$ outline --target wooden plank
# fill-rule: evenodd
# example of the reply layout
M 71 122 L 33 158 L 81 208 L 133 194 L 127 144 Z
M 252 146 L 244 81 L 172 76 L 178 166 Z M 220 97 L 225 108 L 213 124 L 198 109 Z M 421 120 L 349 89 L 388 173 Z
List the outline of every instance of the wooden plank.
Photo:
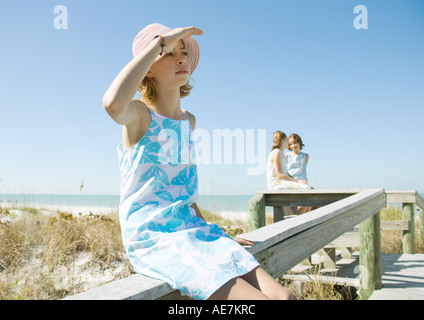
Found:
M 157 299 L 175 290 L 170 287 L 166 282 L 148 277 L 138 274 L 136 274 L 123 279 L 117 280 L 96 288 L 74 295 L 64 298 L 64 300 L 152 300 Z
M 336 239 L 330 242 L 326 247 L 331 248 L 348 248 L 359 247 L 359 232 L 355 231 L 347 232 L 342 235 Z M 404 220 L 397 221 L 381 221 L 381 230 L 409 230 L 409 222 Z
M 340 200 L 357 193 L 361 191 L 360 189 L 342 190 L 334 189 L 336 190 L 317 190 L 306 190 L 302 191 L 296 190 L 260 190 L 257 192 L 265 195 L 265 205 L 268 206 L 278 207 L 291 206 L 295 207 L 300 206 L 324 206 Z
M 326 246 L 323 250 L 324 255 L 323 256 L 324 259 L 323 264 L 325 269 L 336 269 L 336 250 L 335 248 L 331 248 Z
M 283 207 L 273 207 L 273 217 L 274 223 L 280 221 L 284 220 L 286 215 L 286 213 Z M 251 229 L 249 230 L 253 230 L 255 229 Z
M 424 300 L 424 254 L 384 254 L 382 257 L 382 265 L 383 273 L 382 277 L 383 281 L 383 286 L 381 290 L 375 290 L 369 300 Z
M 327 244 L 325 247 L 332 248 L 344 248 L 344 247 L 348 248 L 359 247 L 359 232 L 346 232 L 341 236 Z
M 389 203 L 392 202 L 397 203 L 395 202 L 404 203 L 415 203 L 416 201 L 416 196 L 417 192 L 415 190 L 395 191 L 389 190 L 391 191 L 386 191 L 387 202 Z
M 409 230 L 410 226 L 410 225 L 409 221 L 403 220 L 399 220 L 395 221 L 381 221 L 381 230 Z
M 424 200 L 417 192 L 416 194 L 415 198 L 416 196 L 415 202 L 417 206 L 423 210 L 424 210 Z
M 284 275 L 284 279 L 289 279 L 294 281 L 309 282 L 320 283 L 324 283 L 332 285 L 346 286 L 355 287 L 359 287 L 359 278 L 353 278 L 339 277 L 331 275 L 317 275 L 311 274 L 305 275 L 299 274 L 287 274 L 289 275 Z
M 265 195 L 265 205 L 268 206 L 280 207 L 301 206 L 324 206 L 348 197 L 350 195 L 342 194 L 331 194 L 327 195 L 313 194 L 299 194 L 287 195 L 273 194 Z
M 268 194 L 341 194 L 352 195 L 361 192 L 365 190 L 372 190 L 370 189 L 362 189 L 356 188 L 354 189 L 322 189 L 300 190 L 275 190 L 263 189 L 257 190 L 257 193 Z

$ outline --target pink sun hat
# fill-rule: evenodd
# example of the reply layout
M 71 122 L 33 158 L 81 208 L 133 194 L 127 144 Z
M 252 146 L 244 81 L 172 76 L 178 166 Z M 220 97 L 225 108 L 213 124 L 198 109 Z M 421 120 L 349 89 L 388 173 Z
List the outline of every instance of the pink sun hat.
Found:
M 159 35 L 164 35 L 173 30 L 158 23 L 154 23 L 147 26 L 137 34 L 133 42 L 132 50 L 134 57 L 138 55 L 141 51 L 145 49 L 154 38 Z M 199 58 L 200 53 L 198 44 L 196 40 L 192 38 L 186 38 L 182 40 L 188 53 L 187 62 L 190 67 L 190 73 L 192 74 L 196 68 L 198 64 Z M 163 55 L 158 55 L 155 62 L 159 60 Z

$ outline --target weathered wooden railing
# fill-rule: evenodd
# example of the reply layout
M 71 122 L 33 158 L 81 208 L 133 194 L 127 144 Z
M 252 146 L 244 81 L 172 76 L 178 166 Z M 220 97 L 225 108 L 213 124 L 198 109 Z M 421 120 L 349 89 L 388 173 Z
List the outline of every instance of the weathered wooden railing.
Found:
M 402 203 L 402 220 L 394 222 L 392 226 L 387 226 L 384 230 L 403 230 L 403 254 L 415 254 L 415 237 L 416 233 L 415 226 L 416 222 L 415 215 L 416 211 L 414 207 L 414 204 L 422 210 L 424 210 L 424 199 L 414 190 L 407 191 L 386 191 L 387 199 L 387 203 Z M 424 212 L 421 212 L 418 223 L 419 227 L 419 234 L 422 242 L 424 239 Z
M 300 191 L 292 190 L 288 191 L 274 190 L 258 190 L 256 194 L 249 202 L 249 230 L 254 230 L 265 226 L 265 207 L 269 206 L 273 208 L 274 223 L 283 220 L 284 220 L 287 215 L 285 212 L 288 208 L 300 206 L 310 207 L 325 206 L 355 194 L 363 190 L 360 189 L 338 190 L 316 190 Z
M 292 191 L 258 191 L 254 198 L 250 202 L 250 209 L 252 213 L 249 220 L 251 230 L 265 225 L 265 206 L 273 206 L 274 221 L 278 221 L 294 216 L 290 216 L 285 215 L 285 209 L 290 215 L 292 211 L 290 208 L 297 206 L 318 206 L 342 199 L 361 191 L 360 189 L 353 189 L 349 190 L 313 190 L 308 192 Z M 420 208 L 424 210 L 424 201 L 420 195 L 414 190 L 407 191 L 386 191 L 387 203 L 402 203 L 402 220 L 392 221 L 373 221 L 376 233 L 378 229 L 385 230 L 401 230 L 403 233 L 403 253 L 415 254 L 415 216 L 414 203 Z M 362 248 L 367 244 L 363 232 L 369 228 L 365 222 L 362 226 L 362 232 L 361 236 L 357 231 L 348 232 L 337 238 L 332 241 L 324 247 L 324 267 L 329 268 L 336 268 L 336 259 L 335 248 L 345 249 L 342 254 L 344 257 L 351 252 L 351 247 L 361 247 L 360 240 L 362 238 Z M 380 259 L 376 260 L 376 267 L 371 269 L 365 267 L 365 260 L 363 256 L 363 262 L 360 266 L 363 272 L 360 278 L 362 283 L 375 281 L 374 279 L 381 279 L 380 272 L 381 274 Z M 419 215 L 419 235 L 424 242 L 424 212 Z M 381 285 L 381 280 L 379 280 L 374 287 L 378 289 Z M 379 242 L 374 245 L 378 250 L 377 255 L 380 251 Z M 361 250 L 364 256 L 367 250 Z M 363 297 L 367 295 L 363 290 Z
M 407 254 L 415 254 L 415 237 L 417 233 L 415 229 L 416 221 L 414 206 L 415 205 L 423 210 L 424 205 L 424 201 L 420 195 L 414 190 L 410 190 L 406 191 L 385 191 L 387 204 L 400 203 L 402 204 L 402 216 L 400 220 L 386 221 L 381 221 L 381 231 L 395 230 L 402 231 L 403 235 L 402 248 L 403 246 L 402 253 Z M 356 232 L 349 232 L 333 241 L 325 247 L 325 249 L 346 248 L 359 247 L 359 234 Z M 418 234 L 424 243 L 424 215 L 422 212 L 418 218 L 418 224 L 419 230 Z M 334 249 L 327 261 L 327 267 L 335 266 L 335 260 Z
M 360 294 L 362 298 L 366 299 L 372 294 L 373 290 L 381 288 L 381 261 L 380 218 L 379 211 L 386 206 L 384 189 L 350 189 L 348 190 L 319 190 L 297 191 L 272 191 L 268 190 L 258 191 L 248 204 L 250 213 L 249 224 L 250 229 L 261 228 L 265 223 L 265 206 L 272 206 L 274 210 L 274 221 L 281 220 L 277 224 L 302 219 L 316 221 L 316 214 L 323 212 L 330 226 L 323 224 L 321 228 L 313 227 L 308 232 L 318 232 L 316 240 L 312 239 L 313 243 L 302 241 L 302 245 L 309 245 L 309 255 L 306 255 L 306 250 L 301 250 L 302 254 L 297 263 L 302 261 L 323 247 L 331 248 L 331 242 L 337 239 L 343 234 L 360 224 L 360 241 L 358 245 L 360 249 Z M 284 208 L 295 206 L 311 206 L 320 208 L 292 219 L 285 220 L 284 213 Z M 290 248 L 289 241 L 285 241 L 280 244 L 295 252 L 298 248 Z M 335 209 L 340 204 L 344 205 L 341 211 Z M 334 214 L 334 218 L 329 218 Z M 334 222 L 334 227 L 331 227 Z
M 270 274 L 276 278 L 281 276 L 287 271 L 344 233 L 350 230 L 356 225 L 361 224 L 361 241 L 360 250 L 361 268 L 360 273 L 361 293 L 364 298 L 368 297 L 374 289 L 381 287 L 380 221 L 379 211 L 386 205 L 386 196 L 383 189 L 369 189 L 365 190 L 312 190 L 299 193 L 294 192 L 288 197 L 286 191 L 283 195 L 276 192 L 260 192 L 252 198 L 249 204 L 250 215 L 260 224 L 265 217 L 265 204 L 280 207 L 287 205 L 308 205 L 321 207 L 306 214 L 261 227 L 256 223 L 255 227 L 260 227 L 240 236 L 256 242 L 254 246 L 247 248 Z M 127 278 L 112 282 L 103 286 L 66 298 L 69 299 L 184 299 L 179 293 L 164 282 L 140 275 L 134 275 Z

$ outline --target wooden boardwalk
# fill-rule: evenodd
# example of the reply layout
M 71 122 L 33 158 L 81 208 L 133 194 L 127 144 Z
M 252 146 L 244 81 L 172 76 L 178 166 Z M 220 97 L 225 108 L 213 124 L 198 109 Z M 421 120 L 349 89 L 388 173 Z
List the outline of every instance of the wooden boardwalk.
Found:
M 382 254 L 382 275 L 383 289 L 375 290 L 368 300 L 424 300 L 424 254 Z M 293 274 L 285 275 L 284 278 L 306 282 L 313 281 L 319 281 L 332 284 L 346 286 L 359 287 L 359 253 L 354 252 L 351 259 L 343 258 L 337 261 L 336 269 L 331 269 L 321 268 L 318 276 L 304 273 L 309 268 L 303 265 L 299 265 L 292 269 Z M 316 255 L 312 255 L 312 264 L 316 266 L 316 261 L 320 259 Z
M 374 291 L 369 300 L 424 300 L 424 254 L 382 254 L 382 272 L 383 288 L 379 290 Z

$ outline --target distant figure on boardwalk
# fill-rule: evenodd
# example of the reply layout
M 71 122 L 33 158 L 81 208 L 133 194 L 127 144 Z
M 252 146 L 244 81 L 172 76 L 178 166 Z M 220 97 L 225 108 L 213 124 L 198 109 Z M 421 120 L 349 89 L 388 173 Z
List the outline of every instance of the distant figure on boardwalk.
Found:
M 276 131 L 273 135 L 273 145 L 267 161 L 267 182 L 269 190 L 309 190 L 313 188 L 307 184 L 307 180 L 295 179 L 288 174 L 287 163 L 287 159 L 284 155 L 284 150 L 288 148 L 288 140 L 286 134 L 281 131 Z M 298 214 L 301 214 L 311 210 L 311 207 L 298 207 Z
M 288 173 L 293 178 L 300 180 L 308 181 L 307 174 L 307 170 L 306 170 L 309 159 L 309 155 L 301 151 L 304 145 L 301 138 L 298 134 L 294 133 L 288 137 L 288 148 L 289 152 L 286 153 Z

